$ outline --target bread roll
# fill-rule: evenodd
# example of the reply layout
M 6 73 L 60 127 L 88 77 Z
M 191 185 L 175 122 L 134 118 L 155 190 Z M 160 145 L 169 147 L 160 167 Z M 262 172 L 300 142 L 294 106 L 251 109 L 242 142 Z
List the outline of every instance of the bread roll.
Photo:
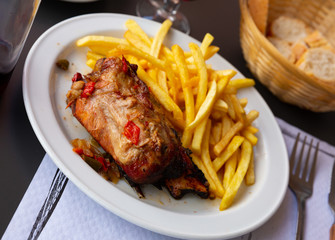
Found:
M 298 19 L 293 18 L 286 16 L 280 16 L 273 21 L 271 25 L 270 31 L 270 35 L 286 41 L 287 41 L 292 44 L 299 40 L 304 38 L 308 35 L 310 31 L 304 22 Z
M 249 0 L 248 3 L 249 10 L 252 17 L 257 27 L 260 31 L 262 33 L 265 35 L 266 31 L 268 14 L 268 0 Z
M 286 41 L 275 37 L 268 37 L 268 39 L 277 49 L 283 56 L 291 62 L 294 62 L 295 59 L 293 55 L 292 54 L 291 48 L 290 44 Z
M 331 49 L 322 47 L 320 48 L 312 48 L 308 49 L 302 57 L 297 63 L 297 66 L 311 76 L 317 79 L 324 81 L 328 83 L 335 84 L 335 53 Z

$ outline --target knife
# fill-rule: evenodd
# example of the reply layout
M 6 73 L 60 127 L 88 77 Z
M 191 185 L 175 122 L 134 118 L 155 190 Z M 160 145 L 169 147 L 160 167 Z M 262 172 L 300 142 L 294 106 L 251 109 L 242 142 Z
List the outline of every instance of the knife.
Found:
M 333 163 L 333 166 L 331 180 L 330 193 L 329 191 L 328 201 L 329 205 L 331 208 L 333 212 L 334 215 L 335 213 L 335 163 Z M 330 229 L 330 240 L 335 240 L 335 220 Z
M 49 192 L 42 207 L 41 208 L 39 213 L 36 219 L 32 229 L 28 238 L 28 240 L 37 240 L 44 227 L 48 221 L 56 206 L 67 184 L 68 180 L 68 179 L 58 168 L 57 170 L 49 190 Z

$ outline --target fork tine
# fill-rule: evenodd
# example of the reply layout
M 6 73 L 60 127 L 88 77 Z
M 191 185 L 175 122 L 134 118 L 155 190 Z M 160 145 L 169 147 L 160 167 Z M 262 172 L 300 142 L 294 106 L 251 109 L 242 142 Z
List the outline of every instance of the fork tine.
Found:
M 319 142 L 318 142 L 315 150 L 314 157 L 311 169 L 310 175 L 308 180 L 308 184 L 312 184 L 313 182 L 314 176 L 315 174 L 316 162 L 319 149 Z
M 291 174 L 292 174 L 294 169 L 295 163 L 295 159 L 297 147 L 299 141 L 300 133 L 300 131 L 297 135 L 294 145 L 290 158 L 290 164 Z
M 305 136 L 302 147 L 300 153 L 298 161 L 296 168 L 295 173 L 297 176 L 300 176 L 301 166 L 302 161 L 304 152 L 304 150 L 306 142 L 307 136 Z
M 307 176 L 310 171 L 308 170 L 311 169 L 312 172 L 312 167 L 310 169 L 309 167 L 310 156 L 311 150 L 313 146 L 313 139 L 311 139 L 311 142 L 310 142 L 308 151 L 305 164 L 303 171 L 302 178 L 303 180 L 307 180 Z M 310 177 L 310 174 L 309 175 Z

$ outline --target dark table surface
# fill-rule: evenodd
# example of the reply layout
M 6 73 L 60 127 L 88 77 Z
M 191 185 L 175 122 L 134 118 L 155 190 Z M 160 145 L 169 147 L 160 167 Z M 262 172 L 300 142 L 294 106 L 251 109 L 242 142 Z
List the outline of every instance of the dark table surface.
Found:
M 42 0 L 37 16 L 19 60 L 6 89 L 1 95 L 0 100 L 0 147 L 1 151 L 0 170 L 0 181 L 3 187 L 0 196 L 0 234 L 2 235 L 7 226 L 36 171 L 45 153 L 34 133 L 27 117 L 22 94 L 22 72 L 26 57 L 32 45 L 44 31 L 61 21 L 77 15 L 103 12 L 135 15 L 136 0 L 104 0 L 88 3 L 73 3 L 55 0 Z M 219 54 L 229 61 L 243 74 L 247 77 L 254 78 L 247 67 L 241 51 L 239 36 L 239 22 L 240 16 L 238 0 L 200 0 L 183 2 L 180 10 L 188 17 L 191 27 L 190 35 L 200 41 L 208 31 L 215 37 L 214 44 L 220 47 Z M 325 113 L 314 113 L 282 102 L 256 80 L 256 87 L 276 116 L 335 146 L 334 126 L 335 122 L 335 112 Z

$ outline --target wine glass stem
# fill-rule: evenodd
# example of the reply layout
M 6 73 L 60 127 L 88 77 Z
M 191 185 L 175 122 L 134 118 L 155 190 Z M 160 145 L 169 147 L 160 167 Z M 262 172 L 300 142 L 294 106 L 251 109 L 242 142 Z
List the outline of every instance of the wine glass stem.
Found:
M 175 15 L 177 12 L 180 6 L 181 2 L 180 0 L 164 0 L 164 4 L 163 7 L 166 12 L 172 14 L 170 15 Z

